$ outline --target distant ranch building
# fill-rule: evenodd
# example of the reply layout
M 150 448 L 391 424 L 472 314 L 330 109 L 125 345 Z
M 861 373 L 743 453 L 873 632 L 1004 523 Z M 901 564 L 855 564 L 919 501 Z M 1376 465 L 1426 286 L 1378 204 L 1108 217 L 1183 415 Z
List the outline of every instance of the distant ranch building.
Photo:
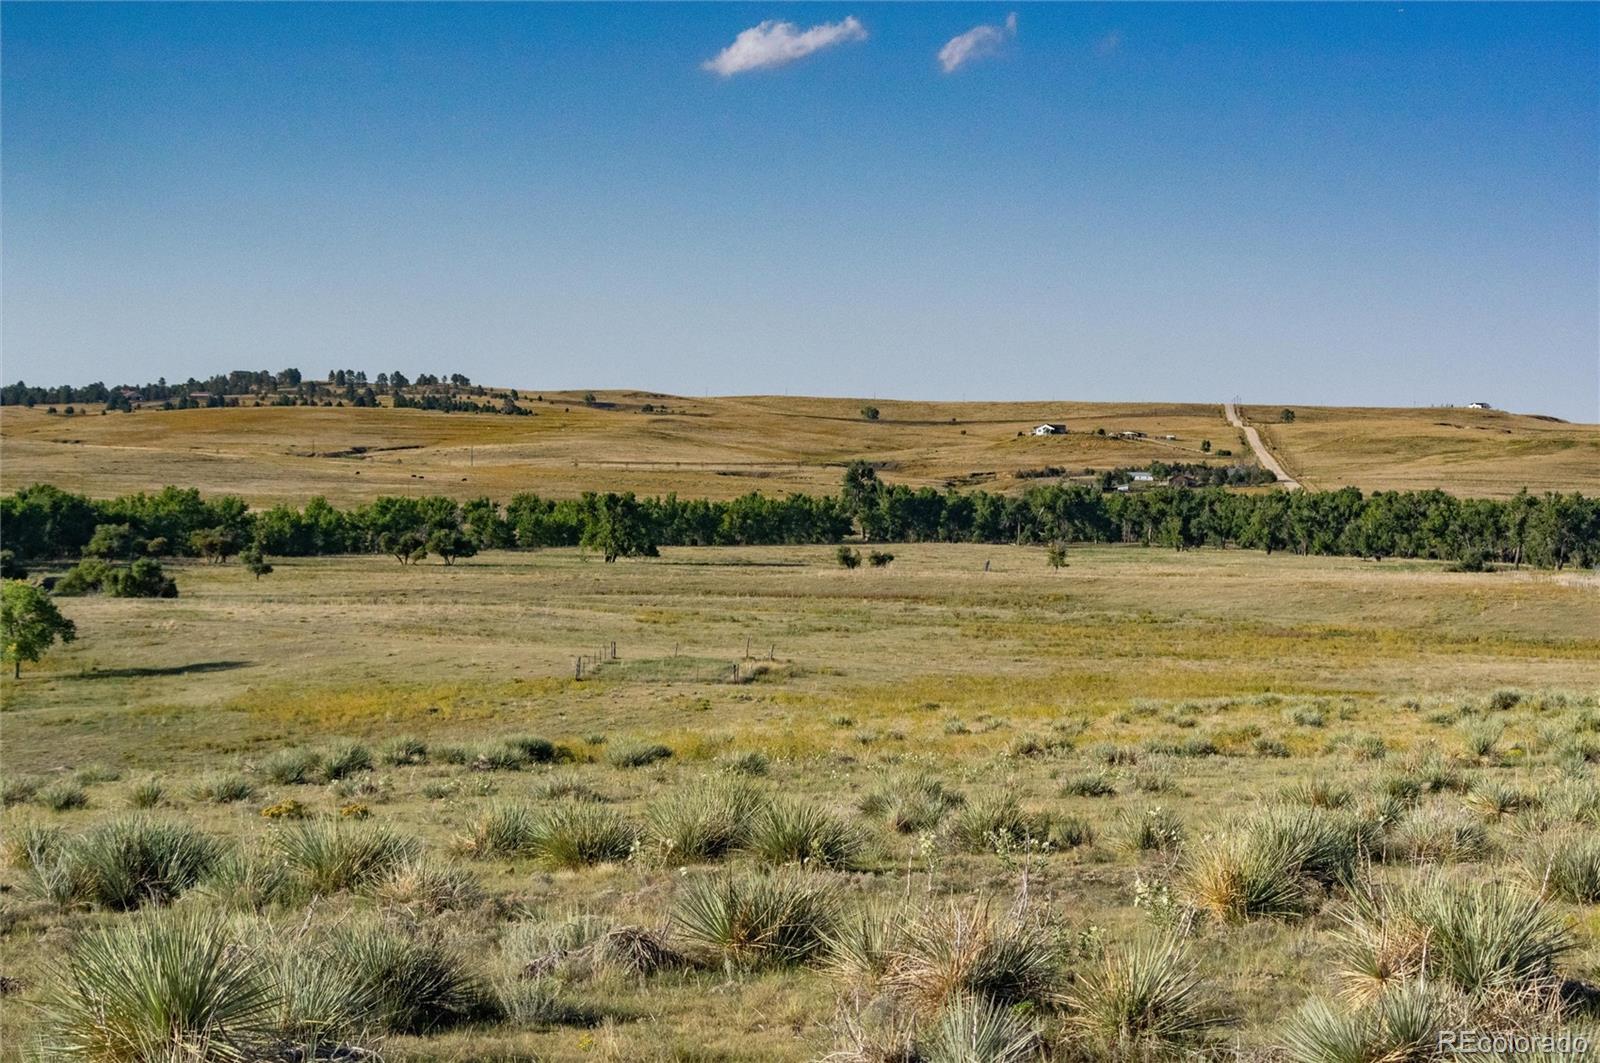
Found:
M 1033 436 L 1043 436 L 1067 434 L 1069 428 L 1064 424 L 1058 424 L 1046 423 L 1035 426 L 1032 430 Z
M 1489 410 L 1494 408 L 1489 403 L 1480 401 L 1468 403 L 1468 409 L 1485 410 Z

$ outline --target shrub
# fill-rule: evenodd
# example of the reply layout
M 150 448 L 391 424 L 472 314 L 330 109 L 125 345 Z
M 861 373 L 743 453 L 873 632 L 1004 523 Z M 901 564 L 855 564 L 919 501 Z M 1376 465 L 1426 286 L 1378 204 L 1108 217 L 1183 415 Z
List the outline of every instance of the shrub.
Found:
M 38 792 L 39 782 L 35 779 L 24 777 L 8 777 L 0 787 L 0 806 L 7 807 L 32 801 Z
M 260 815 L 264 818 L 274 820 L 280 819 L 295 820 L 306 819 L 309 813 L 305 805 L 296 799 L 287 799 L 262 808 Z
M 1055 945 L 1049 927 L 1037 920 L 1010 913 L 996 916 L 985 901 L 933 906 L 905 924 L 889 961 L 884 983 L 920 1010 L 930 1012 L 965 996 L 981 996 L 1001 1005 L 1045 1001 L 1054 991 L 1060 976 Z
M 746 968 L 801 964 L 822 952 L 830 935 L 839 924 L 841 905 L 835 888 L 823 879 L 789 870 L 768 873 L 698 877 L 686 884 L 674 907 L 672 919 L 677 931 L 688 944 L 724 962 Z
M 635 827 L 614 810 L 593 804 L 563 803 L 546 810 L 533 824 L 528 846 L 529 851 L 557 867 L 572 868 L 599 863 L 624 861 L 631 853 L 638 834 Z
M 520 752 L 525 762 L 543 764 L 552 762 L 557 758 L 558 750 L 553 743 L 543 738 L 525 735 L 512 737 L 506 741 L 506 745 Z
M 80 783 L 70 779 L 61 779 L 40 788 L 34 797 L 37 802 L 52 811 L 61 812 L 83 809 L 89 804 L 87 791 Z
M 1203 1000 L 1199 978 L 1180 946 L 1170 939 L 1106 950 L 1100 962 L 1082 970 L 1067 997 L 1070 1010 L 1069 1021 L 1107 1054 L 1119 1058 L 1146 1058 L 1176 1051 L 1201 1039 L 1217 1020 Z
M 1025 1063 L 1038 1058 L 1041 1046 L 1040 1036 L 1020 1015 L 981 997 L 954 1000 L 942 1010 L 931 1031 L 918 1042 L 916 1059 L 924 1063 Z
M 845 822 L 819 806 L 799 800 L 787 799 L 769 803 L 756 818 L 750 837 L 750 848 L 770 863 L 794 863 L 841 869 L 858 867 L 865 849 L 865 839 L 858 828 Z
M 407 932 L 377 924 L 360 924 L 339 929 L 329 943 L 327 954 L 367 1021 L 380 1032 L 417 1034 L 442 1029 L 486 1014 L 487 992 L 472 975 L 463 959 L 431 936 L 418 932 Z
M 1292 755 L 1289 747 L 1280 740 L 1269 737 L 1261 737 L 1254 740 L 1253 749 L 1257 756 L 1268 758 L 1287 758 Z
M 502 743 L 478 751 L 472 758 L 471 765 L 474 771 L 520 771 L 527 762 L 526 755 L 520 747 L 507 743 Z
M 237 774 L 216 774 L 203 779 L 194 787 L 193 796 L 198 800 L 219 804 L 233 803 L 251 798 L 256 792 L 255 786 L 246 778 Z
M 374 763 L 373 756 L 369 748 L 361 744 L 352 742 L 340 742 L 330 747 L 323 756 L 322 771 L 325 778 L 329 781 L 338 781 L 358 773 L 372 770 Z
M 1092 845 L 1096 835 L 1092 823 L 1086 818 L 1079 816 L 1058 816 L 1049 818 L 1044 840 L 1052 849 L 1068 849 Z
M 49 976 L 50 988 L 42 997 L 47 1040 L 69 1057 L 113 1063 L 187 1059 L 224 1060 L 255 1058 L 268 1033 L 273 994 L 259 964 L 248 951 L 237 949 L 221 924 L 201 917 L 166 914 L 85 932 Z
M 328 894 L 348 890 L 363 890 L 373 885 L 403 863 L 416 857 L 420 848 L 414 839 L 400 837 L 385 829 L 351 825 L 337 820 L 316 820 L 285 827 L 275 840 L 276 847 L 289 869 L 299 877 L 307 889 L 316 894 Z
M 614 768 L 634 768 L 646 766 L 671 757 L 673 752 L 663 744 L 626 743 L 621 745 L 611 747 L 607 752 L 606 759 Z
M 316 751 L 300 747 L 275 751 L 262 759 L 258 767 L 262 775 L 271 782 L 280 785 L 302 785 L 314 782 L 322 770 L 322 758 Z
M 845 545 L 839 545 L 835 552 L 835 558 L 838 565 L 848 570 L 858 568 L 861 562 L 861 553 Z
M 647 832 L 651 846 L 660 859 L 669 863 L 695 863 L 716 860 L 747 843 L 756 818 L 763 809 L 766 799 L 763 793 L 750 784 L 737 780 L 727 780 L 695 789 L 686 794 L 675 794 L 659 799 L 647 809 Z
M 892 563 L 895 559 L 895 554 L 887 552 L 874 550 L 867 555 L 867 559 L 870 566 L 879 568 L 886 567 Z

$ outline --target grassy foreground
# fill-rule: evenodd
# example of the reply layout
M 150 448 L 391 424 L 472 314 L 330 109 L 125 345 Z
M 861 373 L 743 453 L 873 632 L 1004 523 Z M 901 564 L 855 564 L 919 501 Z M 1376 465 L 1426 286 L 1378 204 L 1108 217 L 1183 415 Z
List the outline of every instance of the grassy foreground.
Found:
M 235 1014 L 232 1027 L 269 1046 L 288 1038 L 381 1048 L 384 1059 L 912 1059 L 1089 1058 L 1208 1051 L 1294 1059 L 1379 1058 L 1402 1004 L 1420 1024 L 1594 1025 L 1580 1007 L 1552 1004 L 1562 980 L 1600 981 L 1600 789 L 1600 585 L 1592 574 L 1448 574 L 1438 565 L 1211 551 L 1081 548 L 1055 573 L 1037 549 L 911 544 L 885 569 L 840 571 L 828 547 L 669 549 L 658 560 L 607 565 L 570 551 L 502 554 L 406 569 L 378 557 L 283 560 L 260 582 L 236 566 L 177 565 L 178 600 L 65 599 L 81 638 L 4 685 L 5 891 L 0 897 L 0 1045 L 20 1059 L 35 1037 L 82 1034 L 57 968 L 75 942 L 78 966 L 205 948 L 283 991 L 288 966 L 318 985 Z M 1442 966 L 1436 942 L 1488 934 L 1516 914 L 1513 956 L 1477 938 L 1479 965 Z M 1368 1055 L 1315 1054 L 1334 1033 L 1367 1040 Z M 1015 1042 L 1015 1057 L 971 1048 L 982 1039 Z M 1158 992 L 1135 992 L 1129 979 L 1156 974 Z M 1422 953 L 1389 944 L 1434 940 Z

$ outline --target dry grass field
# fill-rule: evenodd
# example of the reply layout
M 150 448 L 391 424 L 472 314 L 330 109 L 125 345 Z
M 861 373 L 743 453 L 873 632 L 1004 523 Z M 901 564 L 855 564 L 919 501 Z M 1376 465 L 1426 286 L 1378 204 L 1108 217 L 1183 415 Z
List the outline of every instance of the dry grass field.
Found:
M 965 904 L 989 904 L 998 935 L 1038 931 L 1039 982 L 1012 986 L 1006 1022 L 1037 1026 L 1059 1059 L 1182 1058 L 1194 1052 L 1278 1059 L 1306 1001 L 1352 999 L 1341 920 L 1355 887 L 1329 880 L 1271 916 L 1236 906 L 1205 869 L 1263 814 L 1367 823 L 1362 881 L 1393 887 L 1439 875 L 1449 891 L 1492 877 L 1539 903 L 1572 947 L 1558 956 L 1563 978 L 1600 980 L 1600 908 L 1542 886 L 1535 852 L 1600 824 L 1593 765 L 1600 749 L 1600 582 L 1591 574 L 1450 574 L 1437 564 L 1123 547 L 1078 548 L 1059 573 L 1033 548 L 906 544 L 887 569 L 840 570 L 827 547 L 666 549 L 660 559 L 605 564 L 571 550 L 484 554 L 452 566 L 401 567 L 380 557 L 284 559 L 259 582 L 237 565 L 177 564 L 178 600 L 63 598 L 81 638 L 3 685 L 6 866 L 0 923 L 3 1057 L 19 1059 L 44 1020 L 27 1007 L 59 992 L 48 971 L 67 941 L 95 929 L 224 918 L 248 956 L 345 972 L 319 940 L 434 942 L 458 990 L 489 995 L 492 1017 L 429 997 L 431 1022 L 365 1019 L 363 1043 L 390 1060 L 730 1060 L 891 1059 L 866 1045 L 914 1022 L 925 1060 L 1001 1058 L 940 1048 L 943 990 L 973 976 L 938 948 Z M 117 913 L 50 861 L 101 825 L 135 816 L 191 824 L 240 852 L 161 912 Z M 694 917 L 706 884 L 788 883 L 829 892 L 834 929 L 811 959 L 787 964 L 731 944 Z M 1124 1042 L 1103 957 L 1175 933 L 1199 983 L 1150 1009 L 1205 1022 Z M 302 842 L 387 831 L 422 853 L 360 879 L 329 883 Z M 730 848 L 685 855 L 685 818 L 721 800 L 744 804 L 755 825 Z M 850 948 L 852 921 L 889 911 L 904 925 L 872 948 Z M 577 680 L 573 661 L 615 643 L 618 655 Z M 581 829 L 600 835 L 577 857 L 549 841 Z M 793 861 L 806 869 L 763 879 L 760 867 Z M 1477 1001 L 1465 988 L 1440 1008 Z
M 6 489 L 41 480 L 98 497 L 177 484 L 242 495 L 253 504 L 298 503 L 317 493 L 341 505 L 386 494 L 423 493 L 504 498 L 523 490 L 560 498 L 593 489 L 722 498 L 749 492 L 831 492 L 838 484 L 841 464 L 862 457 L 885 463 L 885 478 L 905 484 L 1021 490 L 1017 471 L 1053 466 L 1073 471 L 1204 459 L 1202 440 L 1249 461 L 1249 449 L 1224 420 L 1219 404 L 999 403 L 922 403 L 875 400 L 881 419 L 869 423 L 860 415 L 861 400 L 778 397 L 682 398 L 635 392 L 607 392 L 592 409 L 577 394 L 547 394 L 530 417 L 353 408 L 239 408 L 64 417 L 13 406 L 0 411 Z M 1274 425 L 1278 409 L 1246 408 L 1290 470 L 1317 487 L 1438 487 L 1458 494 L 1500 497 L 1528 488 L 1600 491 L 1600 426 L 1564 424 L 1527 416 L 1468 410 L 1345 410 L 1307 407 L 1293 425 Z M 1039 422 L 1066 423 L 1069 435 L 1037 438 L 1025 433 Z M 1124 430 L 1146 433 L 1143 439 L 1115 438 Z

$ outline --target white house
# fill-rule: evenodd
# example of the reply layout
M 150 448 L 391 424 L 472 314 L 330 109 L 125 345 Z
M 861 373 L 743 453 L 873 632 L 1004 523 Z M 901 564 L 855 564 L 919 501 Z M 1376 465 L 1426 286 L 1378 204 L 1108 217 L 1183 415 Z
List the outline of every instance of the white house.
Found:
M 1133 482 L 1152 482 L 1154 478 L 1152 473 L 1148 471 L 1133 471 L 1130 475 Z
M 1032 429 L 1033 436 L 1044 436 L 1051 435 L 1066 434 L 1068 430 L 1066 425 L 1062 424 L 1053 424 L 1048 423 L 1038 425 Z
M 1468 403 L 1468 409 L 1488 410 L 1493 408 L 1489 403 L 1480 401 Z

